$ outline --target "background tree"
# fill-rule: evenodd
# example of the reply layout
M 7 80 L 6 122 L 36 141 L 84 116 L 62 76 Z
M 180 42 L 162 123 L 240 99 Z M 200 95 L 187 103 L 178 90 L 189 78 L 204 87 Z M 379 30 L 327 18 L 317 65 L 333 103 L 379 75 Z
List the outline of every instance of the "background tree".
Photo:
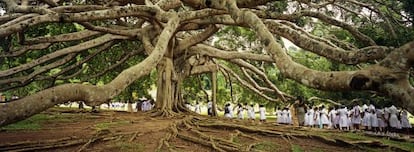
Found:
M 333 94 L 337 99 L 349 96 L 348 91 L 362 91 L 392 97 L 392 104 L 407 107 L 410 112 L 414 112 L 414 90 L 412 83 L 414 52 L 412 7 L 408 0 L 402 1 L 375 0 L 353 1 L 340 1 L 322 0 L 316 1 L 224 0 L 145 0 L 99 0 L 77 1 L 23 0 L 19 1 L 3 0 L 1 6 L 6 12 L 0 19 L 1 62 L 0 81 L 0 90 L 25 96 L 19 100 L 0 105 L 0 125 L 8 124 L 28 117 L 59 103 L 83 100 L 87 105 L 96 106 L 120 96 L 127 97 L 132 90 L 141 90 L 143 94 L 153 83 L 157 85 L 156 109 L 153 114 L 157 116 L 173 116 L 179 113 L 188 111 L 183 104 L 186 96 L 199 98 L 203 89 L 218 89 L 218 93 L 228 93 L 227 88 L 233 96 L 219 95 L 219 99 L 240 102 L 280 103 L 288 101 L 296 95 L 310 96 L 315 94 L 328 95 L 316 90 L 339 91 L 344 94 Z M 207 76 L 220 71 L 217 82 L 227 84 L 214 87 L 216 77 Z M 285 40 L 291 41 L 299 49 L 288 49 L 290 46 L 284 44 Z M 213 90 L 213 95 L 204 99 L 216 98 Z

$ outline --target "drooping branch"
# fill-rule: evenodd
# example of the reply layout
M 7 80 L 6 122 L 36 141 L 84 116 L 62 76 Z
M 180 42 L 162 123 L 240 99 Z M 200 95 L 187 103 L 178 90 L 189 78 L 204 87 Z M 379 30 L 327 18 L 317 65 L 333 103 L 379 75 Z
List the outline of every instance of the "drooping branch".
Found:
M 127 39 L 127 37 L 119 36 L 117 36 L 108 34 L 98 38 L 73 46 L 62 49 L 49 54 L 41 57 L 28 63 L 2 71 L 0 71 L 0 77 L 2 77 L 9 76 L 14 74 L 34 67 L 40 64 L 44 63 L 48 61 L 67 54 L 80 52 L 84 50 L 98 46 L 113 40 L 118 39 Z
M 265 99 L 272 102 L 279 102 L 281 101 L 268 96 L 253 86 L 251 85 L 246 81 L 239 77 L 237 73 L 236 73 L 232 70 L 226 66 L 224 65 L 220 65 L 220 68 L 224 69 L 227 73 L 231 74 L 231 76 L 235 78 L 239 83 L 240 85 L 244 86 L 250 90 L 254 92 Z
M 190 47 L 190 50 L 192 51 L 187 52 L 191 55 L 195 55 L 197 54 L 201 55 L 205 55 L 216 58 L 223 59 L 229 59 L 227 60 L 236 59 L 246 59 L 259 61 L 274 62 L 274 61 L 269 55 L 259 54 L 248 53 L 244 52 L 228 51 L 224 51 L 211 46 L 206 45 L 202 44 L 197 44 L 196 46 Z
M 88 30 L 83 30 L 81 31 L 72 33 L 56 35 L 57 36 L 48 36 L 38 37 L 34 38 L 26 39 L 25 43 L 28 44 L 32 44 L 47 43 L 51 43 L 64 42 L 80 40 L 86 39 L 101 34 L 101 32 L 92 31 Z
M 316 18 L 320 20 L 325 23 L 339 27 L 340 27 L 346 30 L 352 34 L 355 38 L 361 41 L 365 44 L 375 46 L 376 44 L 373 40 L 364 34 L 359 31 L 351 25 L 346 23 L 347 22 L 340 21 L 334 18 L 328 16 L 320 12 L 316 12 L 307 10 L 302 10 L 298 12 L 296 12 L 292 14 L 287 14 L 269 13 L 262 11 L 256 11 L 252 11 L 258 15 L 258 16 L 262 18 L 273 19 L 284 20 L 293 21 L 299 19 L 300 17 L 307 16 Z
M 182 52 L 183 50 L 188 48 L 192 46 L 205 40 L 211 36 L 218 31 L 218 28 L 214 25 L 210 25 L 209 27 L 205 29 L 202 33 L 189 37 L 179 42 L 174 52 L 176 54 L 178 54 Z
M 27 52 L 27 51 L 34 50 L 40 50 L 48 48 L 53 43 L 42 43 L 38 44 L 30 45 L 26 45 L 16 48 L 12 48 L 11 51 L 5 51 L 0 54 L 0 58 L 3 57 L 16 57 L 21 55 Z
M 237 22 L 248 24 L 253 30 L 257 31 L 257 34 L 268 52 L 272 54 L 276 64 L 282 74 L 294 80 L 311 87 L 322 89 L 366 90 L 381 91 L 380 87 L 387 86 L 377 82 L 383 82 L 383 81 L 394 84 L 395 80 L 404 80 L 404 76 L 407 77 L 406 73 L 399 74 L 392 71 L 394 69 L 389 69 L 379 65 L 373 65 L 358 71 L 325 72 L 318 71 L 309 69 L 291 60 L 281 46 L 276 41 L 273 36 L 268 30 L 265 25 L 254 13 L 247 11 L 241 11 L 237 7 L 234 1 L 226 1 L 226 4 L 216 3 L 212 3 L 219 8 L 225 8 L 232 14 L 232 18 Z M 389 54 L 385 60 L 395 66 L 411 67 L 414 62 L 412 62 L 414 57 L 414 48 L 413 50 L 414 42 L 411 42 Z M 414 111 L 414 106 L 410 100 L 406 100 L 403 102 L 409 106 L 410 111 Z M 388 61 L 388 58 L 398 57 L 397 56 L 403 59 L 395 59 L 398 62 Z M 389 76 L 392 78 L 388 80 Z M 414 93 L 410 93 L 411 96 Z M 396 77 L 392 76 L 395 74 Z
M 44 90 L 37 93 L 20 99 L 15 101 L 0 105 L 1 110 L 0 113 L 0 126 L 2 126 L 18 121 L 31 116 L 57 104 L 69 101 L 78 101 L 80 100 L 85 101 L 86 104 L 94 106 L 105 102 L 121 92 L 125 88 L 134 81 L 147 74 L 157 65 L 166 51 L 171 38 L 174 34 L 178 26 L 179 20 L 177 16 L 170 13 L 168 16 L 170 19 L 162 32 L 154 50 L 144 61 L 125 70 L 119 74 L 116 78 L 106 85 L 100 87 L 92 85 L 70 84 L 61 85 Z
M 388 52 L 392 51 L 392 48 L 381 46 L 372 46 L 355 50 L 345 50 L 341 48 L 328 45 L 324 42 L 319 41 L 302 34 L 288 26 L 274 21 L 263 21 L 267 25 L 264 27 L 273 33 L 283 37 L 289 40 L 298 46 L 304 49 L 338 62 L 346 64 L 356 64 L 360 63 L 384 58 Z M 196 23 L 200 24 L 215 23 L 219 24 L 236 25 L 246 26 L 247 23 L 234 22 L 230 15 L 221 15 L 207 18 L 202 20 L 197 20 Z
M 254 66 L 242 60 L 238 59 L 232 59 L 234 60 L 230 60 L 230 62 L 234 63 L 242 67 L 245 67 L 249 69 L 261 77 L 266 84 L 270 86 L 270 88 L 272 88 L 280 99 L 283 101 L 287 101 L 285 97 L 286 93 L 283 92 L 278 89 L 277 86 L 274 85 L 273 82 L 270 81 L 264 72 L 263 72 Z M 288 97 L 291 97 L 289 94 Z
M 36 70 L 28 75 L 17 77 L 13 77 L 8 79 L 4 79 L 0 80 L 0 83 L 1 85 L 14 83 L 17 82 L 26 84 L 27 82 L 33 80 L 34 77 L 40 74 L 62 65 L 73 59 L 76 55 L 76 53 L 71 53 L 73 54 L 69 54 L 61 59 L 58 60 L 54 62 L 38 68 L 36 68 Z M 2 90 L 0 91 L 5 91 L 2 89 L 6 89 L 7 91 L 7 88 L 1 88 Z

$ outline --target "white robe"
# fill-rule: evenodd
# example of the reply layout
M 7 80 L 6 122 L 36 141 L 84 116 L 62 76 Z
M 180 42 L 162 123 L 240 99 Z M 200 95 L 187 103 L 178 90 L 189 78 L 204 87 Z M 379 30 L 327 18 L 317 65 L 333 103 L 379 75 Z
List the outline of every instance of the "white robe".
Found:
M 276 114 L 277 120 L 276 122 L 279 123 L 283 123 L 283 117 L 282 119 L 283 115 L 281 110 L 276 110 Z
M 240 119 L 244 119 L 243 111 L 243 107 L 239 107 L 238 110 L 238 118 Z
M 199 104 L 196 104 L 194 110 L 196 113 L 200 114 L 201 112 L 201 108 Z
M 266 113 L 265 107 L 260 107 L 259 110 L 260 116 L 260 120 L 266 120 L 265 111 Z
M 249 106 L 247 109 L 248 118 L 251 119 L 255 119 L 255 112 L 253 107 Z
M 231 110 L 232 112 L 232 110 L 230 106 L 228 106 L 224 108 L 228 108 L 226 109 L 230 112 L 224 114 L 225 117 L 228 118 L 232 118 L 233 117 L 232 114 Z
M 408 115 L 407 111 L 404 110 L 401 115 L 401 127 L 404 128 L 412 128 L 411 124 L 410 124 L 408 119 Z
M 397 116 L 398 112 L 397 108 L 394 106 L 390 106 L 392 107 L 388 108 L 389 114 L 390 112 L 389 123 L 390 127 L 399 128 L 397 127 L 402 126 L 398 123 L 400 123 Z
M 386 124 L 383 116 L 384 114 L 384 110 L 382 109 L 377 109 L 376 112 L 377 117 L 378 121 L 378 127 L 382 127 L 380 128 L 386 127 Z
M 307 114 L 308 120 L 308 124 L 309 126 L 313 126 L 315 124 L 314 121 L 314 110 L 312 109 L 310 109 Z
M 351 118 L 352 124 L 361 124 L 361 112 L 359 106 L 354 106 L 352 110 L 351 109 L 351 113 L 352 117 Z
M 332 128 L 333 128 L 333 127 L 335 124 L 335 119 L 337 112 L 335 109 L 332 109 L 329 113 L 328 115 L 330 124 L 329 127 Z
M 370 113 L 366 111 L 364 111 L 364 117 L 363 117 L 361 125 L 364 126 L 370 126 L 370 121 L 371 123 L 370 117 L 371 119 L 371 113 Z
M 347 109 L 343 108 L 342 108 L 338 110 L 339 118 L 339 125 L 341 128 L 346 127 L 350 126 L 349 125 L 348 122 L 348 118 L 347 113 L 348 115 Z
M 370 126 L 373 127 L 379 127 L 378 118 L 376 113 L 374 112 L 372 112 L 370 116 L 371 116 L 370 121 Z
M 321 110 L 320 113 L 320 119 L 322 120 L 320 120 L 322 125 L 330 125 L 330 122 L 328 118 L 328 113 L 326 109 L 325 108 Z
M 318 110 L 317 109 L 314 113 L 313 120 L 314 118 L 314 125 L 320 126 L 321 125 L 320 116 L 320 111 Z

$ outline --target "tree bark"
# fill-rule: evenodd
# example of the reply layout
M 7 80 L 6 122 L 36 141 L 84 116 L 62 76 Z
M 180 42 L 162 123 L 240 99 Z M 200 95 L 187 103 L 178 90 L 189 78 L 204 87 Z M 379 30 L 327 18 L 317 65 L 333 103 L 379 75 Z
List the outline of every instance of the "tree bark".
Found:
M 217 71 L 212 71 L 211 75 L 212 77 L 212 116 L 218 116 L 217 111 Z

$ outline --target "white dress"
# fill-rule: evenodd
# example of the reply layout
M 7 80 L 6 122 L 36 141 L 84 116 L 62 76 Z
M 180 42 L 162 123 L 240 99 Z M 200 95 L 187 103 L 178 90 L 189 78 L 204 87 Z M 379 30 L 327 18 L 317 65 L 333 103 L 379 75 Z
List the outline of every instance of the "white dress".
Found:
M 352 112 L 353 111 L 351 111 L 346 108 L 348 115 L 347 114 L 348 120 L 348 125 L 350 129 L 352 126 L 352 120 L 351 119 L 353 118 L 350 117 Z
M 363 117 L 361 125 L 364 126 L 370 126 L 370 123 L 371 113 L 367 112 L 369 111 L 364 111 L 364 117 Z
M 321 124 L 320 119 L 320 111 L 318 110 L 317 109 L 314 113 L 313 120 L 314 118 L 314 125 L 318 125 L 319 126 Z
M 371 113 L 370 124 L 371 127 L 379 127 L 378 119 L 375 108 Z
M 332 128 L 333 128 L 333 127 L 335 124 L 335 119 L 337 111 L 334 109 L 333 109 L 329 112 L 328 117 L 329 115 L 329 120 L 330 124 L 329 127 Z
M 229 113 L 226 113 L 223 115 L 227 118 L 232 118 L 231 109 L 231 107 L 230 106 L 228 106 L 224 108 L 227 108 L 228 112 Z
M 348 127 L 348 118 L 347 114 L 348 114 L 347 110 L 344 108 L 342 108 L 338 110 L 339 118 L 339 125 L 341 128 Z
M 229 113 L 231 118 L 235 117 L 234 116 L 233 110 L 231 106 L 228 106 L 230 111 L 230 113 Z
M 304 126 L 309 126 L 309 117 L 308 119 L 309 110 L 306 114 L 305 112 L 304 121 Z
M 411 124 L 410 124 L 408 119 L 408 115 L 407 111 L 404 110 L 401 115 L 401 127 L 404 128 L 412 128 Z
M 276 110 L 276 114 L 277 120 L 276 122 L 280 124 L 283 123 L 283 117 L 282 119 L 283 115 L 281 110 Z
M 308 119 L 308 124 L 309 126 L 313 126 L 314 124 L 314 110 L 312 109 L 310 109 L 307 114 L 308 116 L 307 115 Z
M 361 124 L 361 114 L 359 106 L 354 106 L 352 110 L 351 109 L 352 119 L 351 117 L 352 124 Z
M 282 123 L 286 124 L 290 124 L 291 121 L 289 120 L 290 116 L 290 114 L 289 110 L 283 110 L 282 113 Z
M 382 109 L 377 109 L 376 112 L 378 123 L 378 127 L 384 128 L 385 126 L 386 128 L 386 124 L 383 116 L 384 114 L 384 110 Z
M 328 113 L 326 109 L 325 108 L 321 110 L 320 113 L 320 119 L 322 120 L 320 120 L 322 125 L 330 125 L 330 122 L 328 118 Z
M 398 111 L 396 107 L 394 106 L 390 106 L 392 107 L 388 108 L 389 114 L 390 112 L 389 123 L 390 127 L 398 128 L 400 126 L 399 123 L 400 123 L 397 116 Z
M 243 107 L 239 107 L 238 110 L 238 118 L 240 119 L 244 119 L 243 111 Z
M 255 119 L 255 112 L 253 107 L 249 106 L 247 111 L 248 113 L 248 118 L 251 119 Z
M 292 120 L 292 116 L 290 110 L 287 110 L 287 122 L 285 123 L 289 124 L 293 124 Z
M 265 111 L 265 107 L 260 107 L 259 110 L 260 116 L 260 120 L 266 120 Z
M 196 104 L 194 110 L 196 113 L 200 114 L 201 113 L 201 109 L 199 104 Z

